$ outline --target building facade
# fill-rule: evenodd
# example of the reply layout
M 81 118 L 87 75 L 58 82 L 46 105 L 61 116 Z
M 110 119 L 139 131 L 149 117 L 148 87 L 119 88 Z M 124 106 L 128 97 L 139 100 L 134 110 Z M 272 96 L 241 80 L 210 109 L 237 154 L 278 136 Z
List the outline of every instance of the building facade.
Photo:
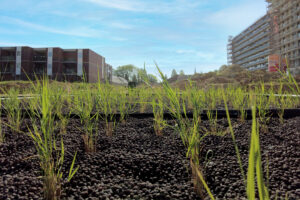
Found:
M 237 64 L 241 66 L 250 70 L 263 69 L 268 69 L 268 56 L 270 53 L 270 20 L 269 15 L 265 15 L 259 19 L 249 27 L 238 35 L 234 37 L 230 37 L 228 43 L 228 64 Z
M 268 14 L 270 15 L 271 35 L 271 46 L 272 54 L 276 54 L 281 56 L 283 58 L 287 58 L 289 66 L 292 72 L 300 73 L 300 0 L 267 0 L 268 4 Z
M 33 48 L 25 46 L 20 47 L 0 47 L 0 80 L 32 80 L 47 75 L 50 79 L 54 79 L 58 81 L 80 81 L 84 80 L 91 83 L 98 82 L 98 76 L 102 82 L 106 80 L 111 81 L 111 76 L 108 76 L 108 72 L 113 68 L 105 63 L 105 58 L 89 49 L 62 49 L 57 47 L 45 48 Z
M 268 10 L 266 14 L 255 22 L 249 27 L 238 35 L 234 37 L 229 38 L 227 49 L 228 64 L 238 64 L 250 70 L 263 69 L 270 69 L 271 63 L 277 63 L 278 65 L 282 65 L 284 59 L 284 64 L 288 63 L 288 65 L 292 72 L 296 73 L 300 73 L 300 0 L 267 0 L 268 4 Z M 269 58 L 277 58 L 278 60 L 274 61 Z

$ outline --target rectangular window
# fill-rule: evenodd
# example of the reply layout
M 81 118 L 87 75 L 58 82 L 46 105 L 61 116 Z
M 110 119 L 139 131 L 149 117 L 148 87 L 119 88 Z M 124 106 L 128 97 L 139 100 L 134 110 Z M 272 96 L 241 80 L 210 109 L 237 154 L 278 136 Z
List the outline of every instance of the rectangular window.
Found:
M 13 73 L 15 66 L 12 62 L 11 64 L 5 64 L 1 65 L 0 72 L 2 74 L 8 74 Z

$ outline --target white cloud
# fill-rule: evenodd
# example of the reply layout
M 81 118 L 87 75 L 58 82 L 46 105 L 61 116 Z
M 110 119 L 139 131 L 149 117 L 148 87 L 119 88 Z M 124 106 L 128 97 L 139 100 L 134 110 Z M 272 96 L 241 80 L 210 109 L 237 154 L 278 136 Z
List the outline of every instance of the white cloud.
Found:
M 92 3 L 97 4 L 104 7 L 118 9 L 118 10 L 131 11 L 138 11 L 142 9 L 144 9 L 144 5 L 136 1 L 120 0 L 109 0 L 111 1 L 105 0 L 85 0 Z
M 190 54 L 192 56 L 196 56 L 196 57 L 210 60 L 214 58 L 214 55 L 211 53 L 206 53 L 201 51 L 191 50 L 177 50 L 176 53 L 179 54 L 183 54 L 187 55 Z
M 32 29 L 44 32 L 52 33 L 57 34 L 73 36 L 86 37 L 97 37 L 101 36 L 103 32 L 87 27 L 68 28 L 66 27 L 63 29 L 56 28 L 33 23 L 21 20 L 16 18 L 6 17 L 0 17 L 0 21 L 4 21 L 2 22 L 13 24 Z
M 108 26 L 114 27 L 112 28 L 124 29 L 128 30 L 133 29 L 133 26 L 131 25 L 119 22 L 112 22 L 108 24 L 110 25 Z
M 93 3 L 103 7 L 115 9 L 125 11 L 137 12 L 152 13 L 167 13 L 179 11 L 197 7 L 201 2 L 194 0 L 175 0 L 167 2 L 166 1 L 158 0 L 145 1 L 137 0 L 83 0 L 85 1 Z

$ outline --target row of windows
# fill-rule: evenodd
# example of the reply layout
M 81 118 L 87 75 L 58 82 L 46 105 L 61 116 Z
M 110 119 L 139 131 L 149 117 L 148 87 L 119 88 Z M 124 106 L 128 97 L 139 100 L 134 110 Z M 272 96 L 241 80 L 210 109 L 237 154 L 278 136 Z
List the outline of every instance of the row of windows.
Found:
M 254 40 L 260 37 L 262 36 L 260 35 L 265 35 L 263 34 L 269 31 L 269 24 L 266 24 L 256 30 L 252 32 L 249 32 L 246 36 L 245 34 L 244 38 L 241 38 L 241 40 L 235 43 L 238 46 L 244 43 L 244 42 L 249 40 L 249 38 L 251 38 L 250 40 Z M 263 31 L 263 33 L 256 35 L 255 34 L 259 32 L 260 32 Z M 233 39 L 236 41 L 237 41 L 237 39 Z M 253 37 L 255 38 L 252 38 Z
M 234 40 L 238 40 L 242 38 L 243 36 L 248 34 L 253 30 L 257 29 L 260 26 L 265 22 L 268 20 L 269 20 L 269 16 L 267 15 L 264 16 L 264 17 L 259 20 L 247 29 L 234 38 Z
M 238 64 L 242 63 L 246 63 L 252 60 L 256 59 L 260 57 L 264 57 L 268 55 L 269 55 L 270 51 L 271 50 L 267 49 L 261 52 L 248 57 L 243 58 L 245 59 L 239 60 L 239 63 Z
M 252 50 L 248 51 L 248 52 L 236 57 L 238 60 L 242 59 L 246 57 L 246 58 L 250 55 L 260 51 L 261 50 L 265 49 L 265 48 L 269 47 L 269 43 L 266 43 L 266 44 Z
M 252 49 L 268 41 L 269 39 L 269 37 L 267 36 L 265 37 L 260 40 L 258 40 L 258 41 L 251 44 L 240 50 L 234 53 L 237 55 L 238 55 L 245 52 L 250 49 Z
M 262 39 L 263 38 L 269 33 L 269 29 L 267 30 L 266 30 L 262 32 L 254 37 L 250 38 L 250 36 L 247 37 L 247 35 L 243 40 L 247 41 L 244 43 L 233 43 L 233 47 L 234 46 L 236 50 L 240 50 L 242 48 L 246 47 L 246 46 L 251 44 L 257 41 Z

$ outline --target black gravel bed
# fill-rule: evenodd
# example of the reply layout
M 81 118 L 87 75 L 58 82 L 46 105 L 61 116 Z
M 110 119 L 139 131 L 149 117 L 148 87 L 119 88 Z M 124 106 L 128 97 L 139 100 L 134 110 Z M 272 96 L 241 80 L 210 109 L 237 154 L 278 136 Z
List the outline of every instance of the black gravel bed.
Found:
M 164 129 L 164 136 L 156 136 L 153 130 L 153 118 L 146 119 L 130 118 L 123 124 L 118 124 L 113 137 L 106 137 L 103 124 L 99 124 L 99 136 L 97 142 L 97 153 L 84 153 L 84 146 L 79 127 L 81 127 L 79 120 L 71 119 L 64 136 L 65 156 L 64 178 L 66 178 L 74 153 L 77 152 L 76 166 L 80 168 L 71 181 L 63 183 L 62 199 L 199 199 L 193 189 L 188 161 L 185 149 L 178 134 L 169 128 Z M 300 199 L 300 117 L 285 120 L 284 124 L 280 124 L 278 119 L 270 119 L 268 132 L 260 134 L 264 171 L 267 172 L 266 165 L 268 159 L 269 171 L 269 188 L 271 195 L 271 200 L 275 198 L 276 190 L 280 199 L 288 193 L 289 199 Z M 27 134 L 13 133 L 8 127 L 2 126 L 6 136 L 6 142 L 0 146 L 0 200 L 13 199 L 42 199 L 42 175 L 33 142 Z M 201 155 L 202 165 L 208 185 L 217 199 L 243 199 L 245 195 L 245 189 L 236 156 L 231 137 L 227 130 L 228 124 L 226 119 L 218 120 L 217 134 L 207 136 L 203 141 L 203 147 Z M 234 129 L 246 174 L 249 145 L 249 139 L 251 131 L 251 120 L 242 123 L 237 120 L 233 120 Z M 31 123 L 26 119 L 21 128 L 23 132 L 28 132 L 27 127 Z M 202 126 L 209 130 L 209 121 L 203 121 Z M 167 123 L 174 125 L 173 120 Z M 221 136 L 222 132 L 227 134 Z
M 300 199 L 300 117 L 285 120 L 284 124 L 280 124 L 279 120 L 272 118 L 268 124 L 268 130 L 260 130 L 260 141 L 262 156 L 262 163 L 264 171 L 265 179 L 269 189 L 271 199 L 276 199 L 276 192 L 278 199 L 285 199 L 286 193 L 289 200 L 296 200 Z M 211 135 L 206 137 L 203 142 L 202 158 L 202 162 L 205 169 L 205 173 L 208 186 L 212 189 L 213 194 L 220 199 L 241 199 L 245 197 L 245 188 L 234 146 L 231 134 L 227 134 L 223 136 Z M 244 171 L 247 177 L 247 172 L 252 120 L 241 123 L 236 120 L 232 120 L 233 122 L 234 132 L 241 157 Z M 228 126 L 227 120 L 220 120 L 218 126 L 223 128 Z M 266 174 L 269 169 L 269 175 Z

